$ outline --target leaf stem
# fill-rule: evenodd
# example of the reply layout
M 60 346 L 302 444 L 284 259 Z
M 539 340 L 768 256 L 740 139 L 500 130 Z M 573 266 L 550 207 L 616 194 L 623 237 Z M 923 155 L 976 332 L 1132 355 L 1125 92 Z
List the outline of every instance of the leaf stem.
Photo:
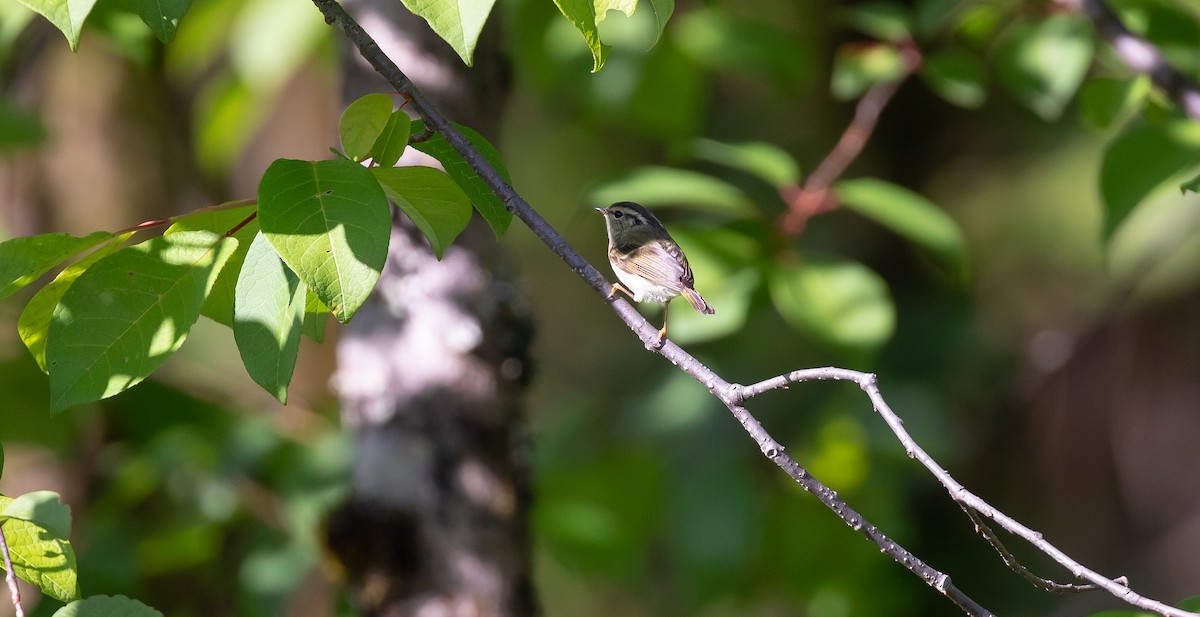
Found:
M 0 523 L 0 554 L 2 554 L 4 566 L 6 571 L 6 581 L 9 588 L 11 597 L 15 612 L 15 617 L 24 617 L 24 613 L 21 602 L 21 596 L 11 558 L 9 547 L 3 529 L 3 523 Z
M 169 225 L 186 218 L 208 212 L 214 212 L 234 209 L 256 204 L 258 199 L 240 199 L 204 207 L 182 214 L 162 219 L 157 219 L 143 222 L 133 226 L 118 230 L 113 235 L 118 235 L 124 233 L 135 232 L 162 226 Z M 245 220 L 239 227 L 247 222 Z

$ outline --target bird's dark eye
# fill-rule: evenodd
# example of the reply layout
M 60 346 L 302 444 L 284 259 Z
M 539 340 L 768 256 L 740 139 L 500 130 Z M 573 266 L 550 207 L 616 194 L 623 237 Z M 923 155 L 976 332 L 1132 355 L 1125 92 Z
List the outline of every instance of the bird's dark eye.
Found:
M 620 218 L 624 215 L 623 214 L 622 212 L 618 210 L 619 211 L 614 211 L 612 215 L 614 219 L 615 218 Z

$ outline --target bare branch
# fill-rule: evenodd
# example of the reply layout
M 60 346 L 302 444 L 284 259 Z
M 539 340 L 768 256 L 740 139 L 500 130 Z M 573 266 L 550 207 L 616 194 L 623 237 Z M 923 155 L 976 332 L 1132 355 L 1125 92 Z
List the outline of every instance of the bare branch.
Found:
M 0 552 L 6 572 L 6 581 L 10 592 L 11 598 L 15 611 L 15 617 L 24 617 L 20 592 L 14 571 L 9 548 L 3 530 L 3 526 L 0 522 Z
M 764 392 L 800 382 L 815 380 L 853 381 L 868 395 L 874 406 L 900 440 L 909 456 L 920 461 L 949 491 L 952 499 L 1022 538 L 1065 566 L 1076 578 L 1091 581 L 1127 603 L 1173 617 L 1200 617 L 1136 594 L 1121 580 L 1108 579 L 1077 563 L 1034 532 L 973 495 L 941 468 L 903 429 L 901 420 L 889 407 L 879 391 L 874 374 L 829 367 L 796 371 L 745 387 L 727 381 L 668 339 L 658 344 L 658 331 L 623 298 L 608 298 L 610 286 L 598 270 L 580 256 L 553 227 L 532 208 L 469 143 L 379 48 L 366 32 L 333 0 L 312 0 L 328 22 L 340 28 L 361 54 L 398 92 L 408 97 L 429 128 L 443 136 L 504 204 L 601 297 L 607 298 L 616 314 L 637 334 L 648 350 L 660 354 L 719 398 L 760 447 L 761 452 L 853 529 L 876 544 L 884 552 L 955 603 L 969 616 L 989 616 L 993 615 L 952 584 L 949 576 L 931 567 L 889 538 L 798 464 L 743 405 L 745 401 Z
M 1020 562 L 1007 548 L 991 528 L 986 523 L 978 512 L 960 503 L 959 505 L 975 525 L 976 532 L 980 534 L 997 552 L 1006 566 L 1035 586 L 1053 593 L 1080 592 L 1096 590 L 1098 586 L 1090 584 L 1059 583 L 1036 575 Z M 1118 581 L 1125 580 L 1119 577 Z

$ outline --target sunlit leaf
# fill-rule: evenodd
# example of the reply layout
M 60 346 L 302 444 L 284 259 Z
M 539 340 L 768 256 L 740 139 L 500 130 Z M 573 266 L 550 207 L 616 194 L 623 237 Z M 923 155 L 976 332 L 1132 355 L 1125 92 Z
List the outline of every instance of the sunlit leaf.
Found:
M 143 22 L 147 24 L 161 42 L 170 43 L 174 38 L 179 22 L 189 9 L 192 0 L 122 0 L 122 4 L 141 18 Z
M 44 594 L 61 602 L 68 603 L 81 597 L 77 579 L 77 568 L 75 555 L 70 542 L 53 536 L 50 532 L 31 523 L 22 520 L 8 519 L 1 523 L 12 561 L 14 573 L 20 578 L 39 588 Z M 0 512 L 14 500 L 0 494 Z
M 28 522 L 49 532 L 54 539 L 69 540 L 71 528 L 71 511 L 69 506 L 61 503 L 59 494 L 52 491 L 35 491 L 18 496 L 0 510 L 0 520 L 13 519 Z
M 252 242 L 237 282 L 233 330 L 238 349 L 248 373 L 252 379 L 282 403 L 287 403 L 287 388 L 291 381 L 300 343 L 300 332 L 305 313 L 305 299 L 307 290 L 297 277 L 283 262 L 263 234 L 259 234 Z
M 465 228 L 471 217 L 471 202 L 459 186 L 446 174 L 439 170 L 426 167 L 387 167 L 372 170 L 387 195 L 417 226 L 428 240 L 439 260 L 446 249 Z
M 1099 129 L 1107 129 L 1134 115 L 1151 91 L 1151 81 L 1147 75 L 1139 75 L 1130 79 L 1122 80 L 1107 78 L 1092 79 L 1081 88 L 1079 95 L 1080 112 L 1084 120 Z
M 399 160 L 408 144 L 411 127 L 411 118 L 402 110 L 395 110 L 390 116 L 386 125 L 371 149 L 371 155 L 374 162 L 378 165 L 384 167 L 394 166 Z
M 971 109 L 977 108 L 985 102 L 987 95 L 985 68 L 980 60 L 968 52 L 959 50 L 945 50 L 927 56 L 920 69 L 919 74 L 932 90 L 944 99 L 956 105 Z
M 93 596 L 73 602 L 61 608 L 52 615 L 52 617 L 163 617 L 162 613 L 138 601 L 122 595 L 112 596 L 102 596 Z
M 492 8 L 495 0 L 403 0 L 403 4 L 413 13 L 425 19 L 436 34 L 452 47 L 467 66 L 473 66 L 473 54 L 478 38 Z
M 587 203 L 597 207 L 603 207 L 619 201 L 632 201 L 651 207 L 678 206 L 721 214 L 742 216 L 755 212 L 757 208 L 749 197 L 736 186 L 712 176 L 694 171 L 664 167 L 648 166 L 641 167 L 618 179 L 606 182 L 588 194 Z
M 336 160 L 314 162 L 280 159 L 271 164 L 263 176 L 259 188 L 259 220 L 262 231 L 282 259 L 334 314 L 343 323 L 349 321 L 373 289 L 385 261 L 390 238 L 391 218 L 385 195 L 370 171 L 353 162 Z
M 597 14 L 595 5 L 592 0 L 555 0 L 556 5 L 562 13 L 583 36 L 593 56 L 593 63 L 592 72 L 599 71 L 604 65 L 611 48 L 600 40 L 597 24 Z
M 387 94 L 374 93 L 363 96 L 352 102 L 342 114 L 339 124 L 339 132 L 344 152 L 355 162 L 361 161 L 370 156 L 374 145 L 386 128 L 392 116 L 392 100 Z
M 113 239 L 84 258 L 64 269 L 55 279 L 40 290 L 32 297 L 18 319 L 18 334 L 43 372 L 47 372 L 46 359 L 46 340 L 54 310 L 63 296 L 75 280 L 94 263 L 118 250 L 133 234 L 129 232 Z
M 890 45 L 880 44 L 847 44 L 839 48 L 835 57 L 831 85 L 832 94 L 838 99 L 845 100 L 856 98 L 873 85 L 896 80 L 904 74 L 904 64 L 898 50 Z
M 800 169 L 794 158 L 782 148 L 765 142 L 726 143 L 698 137 L 692 144 L 692 153 L 696 158 L 742 170 L 765 181 L 773 187 L 781 187 L 797 184 L 800 180 Z
M 95 232 L 84 237 L 76 237 L 61 233 L 53 233 L 15 238 L 0 243 L 0 298 L 6 297 L 29 284 L 48 271 L 70 257 L 91 248 L 113 236 L 111 232 Z
M 875 272 L 858 263 L 825 259 L 809 259 L 802 263 L 779 266 L 770 273 L 768 284 L 771 297 L 778 311 L 791 326 L 799 331 L 836 346 L 865 349 L 876 349 L 889 339 L 895 328 L 895 309 L 886 285 Z
M 413 144 L 414 148 L 433 157 L 441 163 L 447 173 L 463 190 L 486 221 L 498 239 L 502 237 L 512 220 L 512 214 L 472 168 L 444 138 L 437 134 L 426 140 Z M 501 176 L 506 182 L 512 184 L 507 169 L 495 148 L 483 137 L 468 127 L 456 124 L 454 126 Z M 424 122 L 414 122 L 412 128 L 413 134 L 421 134 L 425 129 Z
M 323 343 L 325 330 L 328 320 L 328 316 L 331 312 L 309 288 L 306 292 L 305 305 L 305 315 L 302 327 L 302 334 L 317 343 Z
M 840 181 L 835 187 L 838 198 L 846 208 L 861 213 L 931 253 L 957 278 L 964 279 L 967 272 L 967 251 L 962 233 L 955 221 L 933 203 L 922 196 L 907 189 L 878 179 L 865 178 Z
M 1080 84 L 1090 64 L 1093 53 L 1093 34 L 1087 19 L 1079 15 L 1062 13 L 1040 21 L 1021 23 L 1013 27 L 1000 46 L 997 57 L 998 76 L 1019 100 L 1044 119 L 1051 120 L 1058 118 Z
M 654 14 L 656 26 L 654 44 L 659 41 L 668 21 L 674 12 L 675 4 L 675 0 L 649 0 L 651 9 Z
M 1168 184 L 1182 182 L 1200 163 L 1200 123 L 1183 120 L 1140 126 L 1114 140 L 1105 153 L 1100 172 L 1100 186 L 1105 208 L 1104 233 L 1107 238 L 1144 198 L 1156 190 Z
M 222 267 L 238 241 L 206 232 L 182 232 L 155 238 L 105 257 L 82 273 L 64 294 L 53 315 L 48 336 L 46 355 L 50 378 L 51 411 L 61 411 L 73 405 L 103 399 L 138 384 L 180 347 L 200 314 L 201 306 Z
M 22 4 L 45 17 L 66 36 L 72 51 L 77 50 L 83 24 L 97 0 L 17 0 Z
M 221 236 L 237 228 L 232 237 L 238 241 L 237 247 L 228 259 L 207 297 L 202 308 L 202 315 L 231 328 L 233 319 L 234 292 L 241 266 L 252 241 L 259 231 L 259 224 L 256 218 L 251 218 L 257 209 L 256 204 L 226 209 L 209 209 L 178 218 L 164 233 L 171 234 L 183 231 L 210 231 Z

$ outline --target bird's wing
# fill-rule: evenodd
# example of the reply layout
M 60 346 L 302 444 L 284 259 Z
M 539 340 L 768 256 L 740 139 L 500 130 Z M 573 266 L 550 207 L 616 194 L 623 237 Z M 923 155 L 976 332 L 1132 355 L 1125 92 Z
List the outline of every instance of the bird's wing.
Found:
M 679 291 L 693 286 L 693 276 L 689 265 L 681 250 L 672 242 L 656 241 L 648 243 L 624 256 L 617 261 L 620 268 L 624 271 L 644 277 L 675 291 Z

